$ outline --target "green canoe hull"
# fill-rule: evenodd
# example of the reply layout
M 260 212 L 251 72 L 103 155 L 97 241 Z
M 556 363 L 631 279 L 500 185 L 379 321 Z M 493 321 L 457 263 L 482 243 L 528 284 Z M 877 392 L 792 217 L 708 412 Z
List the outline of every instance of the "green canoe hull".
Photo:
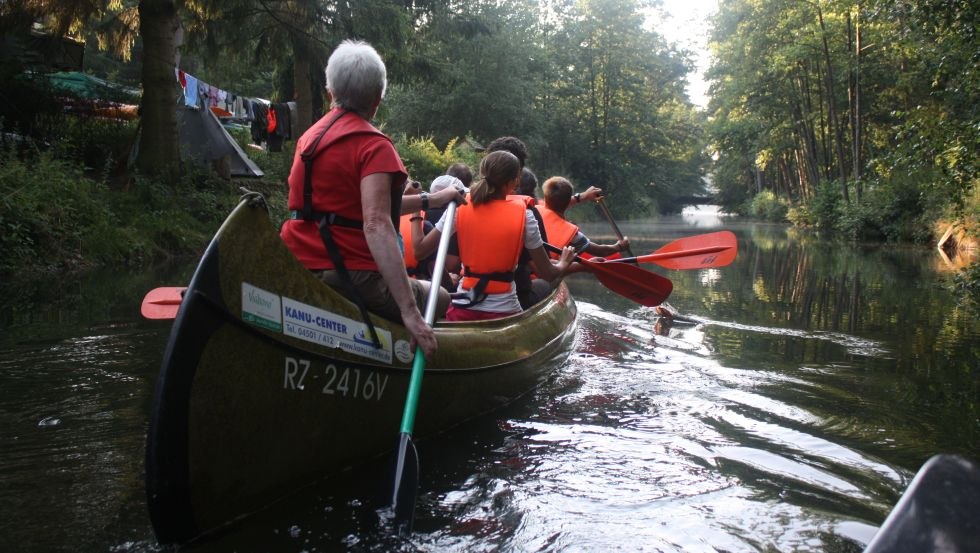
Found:
M 372 319 L 382 337 L 382 348 L 375 348 L 364 337 L 364 325 L 355 306 L 324 285 L 298 263 L 279 238 L 260 197 L 245 198 L 218 231 L 204 255 L 180 306 L 166 350 L 154 397 L 147 442 L 146 478 L 149 512 L 160 543 L 185 542 L 254 511 L 315 480 L 394 450 L 413 361 L 408 334 L 402 326 L 376 317 Z M 423 438 L 507 404 L 542 383 L 556 365 L 567 357 L 575 326 L 576 306 L 563 284 L 545 301 L 522 314 L 492 321 L 436 324 L 439 350 L 426 368 L 414 434 Z

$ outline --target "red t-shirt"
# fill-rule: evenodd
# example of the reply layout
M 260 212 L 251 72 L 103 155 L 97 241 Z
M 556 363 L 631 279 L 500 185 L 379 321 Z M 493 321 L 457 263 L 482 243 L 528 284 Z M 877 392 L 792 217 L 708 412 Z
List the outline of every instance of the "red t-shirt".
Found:
M 362 179 L 374 173 L 392 173 L 392 187 L 400 191 L 407 177 L 407 172 L 391 141 L 357 114 L 347 113 L 337 120 L 320 142 L 317 150 L 321 152 L 313 161 L 313 211 L 335 213 L 346 218 L 363 221 L 360 185 Z M 324 245 L 315 221 L 287 220 L 281 228 L 281 238 L 303 265 L 310 270 L 332 269 L 333 265 Z M 351 270 L 379 270 L 369 250 L 362 230 L 333 224 L 330 229 L 340 249 L 346 267 Z M 303 207 L 303 184 L 305 172 L 301 154 L 336 114 L 338 110 L 332 110 L 307 130 L 298 141 L 289 179 L 288 209 L 301 211 Z

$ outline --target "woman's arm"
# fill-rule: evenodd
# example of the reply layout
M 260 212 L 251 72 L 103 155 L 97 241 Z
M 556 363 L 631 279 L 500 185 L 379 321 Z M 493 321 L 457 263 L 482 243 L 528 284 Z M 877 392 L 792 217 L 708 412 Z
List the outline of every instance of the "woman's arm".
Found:
M 590 242 L 584 250 L 585 252 L 598 257 L 606 257 L 615 253 L 621 252 L 629 247 L 629 240 L 627 236 L 613 244 L 603 245 Z
M 544 279 L 550 281 L 556 280 L 565 274 L 575 257 L 575 250 L 572 246 L 567 246 L 563 249 L 559 260 L 553 262 L 542 245 L 536 248 L 529 250 L 533 270 L 535 274 Z
M 427 358 L 431 358 L 437 348 L 436 338 L 431 328 L 425 323 L 409 284 L 403 257 L 398 244 L 396 232 L 392 224 L 390 212 L 392 178 L 390 173 L 374 173 L 361 179 L 361 196 L 364 234 L 371 254 L 388 288 L 398 307 L 403 323 Z
M 401 215 L 428 209 L 429 207 L 436 208 L 442 207 L 446 205 L 451 201 L 456 201 L 458 205 L 465 205 L 466 201 L 465 196 L 458 190 L 451 187 L 447 187 L 440 191 L 432 194 L 425 192 L 420 192 L 416 194 L 403 195 L 401 203 Z
M 422 229 L 417 225 L 412 225 L 412 237 L 411 237 L 414 255 L 417 261 L 424 260 L 433 254 L 437 249 L 442 232 L 439 227 L 445 224 L 445 212 L 443 216 L 432 230 L 427 234 L 423 235 Z

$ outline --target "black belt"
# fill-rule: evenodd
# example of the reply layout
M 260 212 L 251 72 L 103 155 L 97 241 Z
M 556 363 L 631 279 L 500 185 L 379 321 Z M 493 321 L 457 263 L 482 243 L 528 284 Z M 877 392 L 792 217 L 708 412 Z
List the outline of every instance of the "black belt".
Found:
M 321 218 L 325 220 L 326 224 L 358 229 L 363 229 L 363 221 L 351 219 L 333 213 L 313 211 L 312 214 L 314 221 L 319 221 Z M 304 218 L 302 210 L 291 210 L 288 217 L 292 220 L 303 220 Z

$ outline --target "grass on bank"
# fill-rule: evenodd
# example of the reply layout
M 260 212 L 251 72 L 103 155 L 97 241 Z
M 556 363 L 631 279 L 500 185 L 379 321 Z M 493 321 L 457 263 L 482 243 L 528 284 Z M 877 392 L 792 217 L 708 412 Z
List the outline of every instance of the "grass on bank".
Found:
M 239 200 L 242 187 L 265 194 L 273 221 L 282 221 L 286 215 L 286 181 L 293 159 L 293 142 L 287 142 L 282 152 L 269 152 L 249 147 L 250 138 L 247 130 L 232 131 L 234 138 L 265 173 L 265 178 L 224 180 L 199 167 L 187 166 L 178 178 L 164 180 L 136 175 L 125 165 L 136 136 L 137 124 L 65 115 L 56 138 L 46 142 L 14 135 L 0 135 L 0 275 L 63 272 L 103 266 L 140 267 L 175 258 L 191 258 L 199 256 L 222 221 Z M 461 161 L 476 167 L 478 153 L 458 150 L 453 141 L 440 150 L 429 138 L 396 137 L 395 143 L 413 177 L 428 183 L 453 163 Z

